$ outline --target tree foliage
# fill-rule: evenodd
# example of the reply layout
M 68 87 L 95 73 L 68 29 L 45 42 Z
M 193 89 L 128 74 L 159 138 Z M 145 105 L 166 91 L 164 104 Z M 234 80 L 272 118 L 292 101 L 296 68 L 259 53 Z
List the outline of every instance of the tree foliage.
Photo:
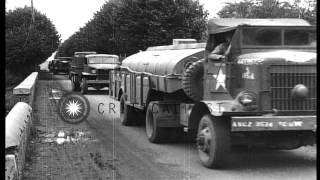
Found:
M 95 51 L 98 53 L 108 53 L 126 56 L 130 55 L 151 46 L 171 44 L 173 38 L 194 38 L 198 40 L 203 39 L 203 35 L 206 29 L 206 22 L 208 13 L 203 8 L 198 1 L 190 0 L 108 0 L 87 24 L 69 38 L 58 48 L 58 52 L 56 56 L 73 56 L 74 51 Z
M 302 18 L 308 21 L 315 26 L 316 22 L 316 0 L 294 0 L 293 4 L 286 1 L 272 0 L 246 0 L 236 3 L 226 3 L 226 6 L 222 7 L 224 8 L 218 12 L 219 17 L 224 18 L 230 18 L 234 17 L 239 18 Z
M 60 36 L 52 23 L 47 17 L 36 10 L 34 10 L 34 16 L 32 15 L 32 11 L 31 7 L 26 6 L 23 8 L 19 8 L 6 12 L 5 19 L 6 17 L 5 27 L 6 55 L 5 53 L 6 65 L 6 70 L 17 73 L 23 75 L 28 73 L 37 65 L 45 61 L 55 50 L 59 46 L 59 41 Z

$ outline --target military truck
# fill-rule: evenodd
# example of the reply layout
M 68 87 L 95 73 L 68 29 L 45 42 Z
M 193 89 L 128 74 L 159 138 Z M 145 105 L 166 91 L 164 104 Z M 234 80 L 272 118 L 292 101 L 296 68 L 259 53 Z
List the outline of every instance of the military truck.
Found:
M 317 100 L 316 91 L 317 87 L 316 78 L 316 27 L 301 19 L 211 19 L 208 23 L 208 31 L 209 37 L 204 49 L 200 44 L 181 44 L 158 47 L 152 47 L 146 50 L 127 57 L 122 63 L 120 70 L 114 70 L 111 74 L 111 87 L 113 91 L 110 95 L 120 101 L 120 120 L 123 125 L 131 125 L 142 119 L 136 118 L 138 113 L 145 115 L 146 136 L 151 143 L 159 143 L 167 140 L 172 131 L 178 132 L 182 129 L 192 136 L 196 141 L 199 156 L 203 165 L 210 168 L 217 168 L 226 167 L 231 147 L 236 145 L 255 146 L 279 149 L 294 149 L 302 146 L 316 144 L 316 114 Z M 227 32 L 232 34 L 228 53 L 220 56 L 211 56 L 211 51 L 221 42 Z
M 74 52 L 74 56 L 73 56 L 70 64 L 69 79 L 71 80 L 72 90 L 73 91 L 79 91 L 81 90 L 80 85 L 81 81 L 81 77 L 83 70 L 85 60 L 85 56 L 91 54 L 95 54 L 97 53 L 93 51 L 89 51 L 87 52 Z
M 48 67 L 50 72 L 54 73 L 52 74 L 63 73 L 67 74 L 69 73 L 69 69 L 71 58 L 72 57 L 57 57 L 57 58 L 52 60 L 51 62 L 50 60 Z
M 104 54 L 89 54 L 91 55 L 86 55 L 85 58 L 83 67 L 83 71 L 80 78 L 81 79 L 81 83 L 80 85 L 82 94 L 86 94 L 88 90 L 88 87 L 93 87 L 98 90 L 99 90 L 105 87 L 109 87 L 109 76 L 110 70 L 117 68 L 118 67 L 120 63 L 119 58 L 117 55 Z

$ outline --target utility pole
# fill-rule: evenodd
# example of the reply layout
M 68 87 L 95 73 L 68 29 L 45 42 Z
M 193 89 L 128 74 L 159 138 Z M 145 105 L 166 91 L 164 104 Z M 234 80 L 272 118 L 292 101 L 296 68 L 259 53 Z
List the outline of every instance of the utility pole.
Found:
M 34 14 L 33 1 L 34 0 L 31 0 L 31 4 L 32 14 L 32 22 L 33 24 L 35 20 L 34 17 L 35 19 Z
M 27 45 L 28 39 L 29 41 L 29 36 L 32 29 L 32 25 L 33 25 L 35 20 L 34 15 L 33 0 L 31 0 L 31 14 L 32 16 L 31 21 L 29 27 L 29 29 L 27 33 L 27 36 L 22 49 L 24 50 L 26 45 Z M 25 56 L 24 57 L 25 59 Z

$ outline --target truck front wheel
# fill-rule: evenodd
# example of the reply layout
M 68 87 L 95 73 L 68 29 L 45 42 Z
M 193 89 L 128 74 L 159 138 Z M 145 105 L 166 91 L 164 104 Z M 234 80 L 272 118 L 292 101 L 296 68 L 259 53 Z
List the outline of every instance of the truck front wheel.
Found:
M 81 83 L 81 93 L 83 94 L 87 94 L 88 89 L 87 78 L 85 77 L 83 77 Z
M 230 129 L 228 126 L 227 120 L 223 119 L 207 114 L 208 115 L 204 115 L 200 121 L 198 128 L 197 141 L 198 153 L 201 161 L 203 165 L 209 168 L 219 168 L 225 165 L 228 156 L 230 151 Z

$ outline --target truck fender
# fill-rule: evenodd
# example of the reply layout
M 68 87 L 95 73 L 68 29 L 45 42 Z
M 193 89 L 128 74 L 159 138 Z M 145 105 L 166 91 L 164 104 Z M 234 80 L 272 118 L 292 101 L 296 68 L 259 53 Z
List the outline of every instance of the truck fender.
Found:
M 213 116 L 223 116 L 221 115 L 225 112 L 230 112 L 232 111 L 232 107 L 234 107 L 234 101 L 232 100 L 226 100 L 222 101 L 200 101 L 206 105 L 210 112 Z
M 189 128 L 193 129 L 197 129 L 198 127 L 198 125 L 202 117 L 206 114 L 210 114 L 214 116 L 222 116 L 224 112 L 230 112 L 232 108 L 234 105 L 234 101 L 232 100 L 223 100 L 218 101 L 201 101 L 193 105 L 192 105 L 191 109 L 188 113 L 189 118 L 188 119 Z

